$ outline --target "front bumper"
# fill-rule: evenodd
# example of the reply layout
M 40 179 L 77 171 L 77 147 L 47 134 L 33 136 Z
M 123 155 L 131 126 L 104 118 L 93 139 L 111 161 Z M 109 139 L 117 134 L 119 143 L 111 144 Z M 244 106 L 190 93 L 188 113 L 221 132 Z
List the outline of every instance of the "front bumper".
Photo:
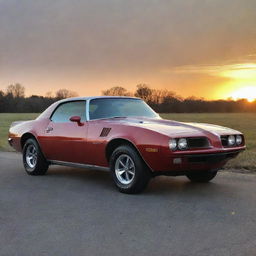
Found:
M 211 164 L 212 163 L 216 163 L 224 161 L 226 161 L 237 156 L 242 150 L 238 150 L 236 151 L 228 152 L 224 152 L 208 154 L 195 154 L 187 155 L 183 156 L 186 157 L 188 162 L 191 163 L 207 163 Z
M 218 169 L 223 167 L 227 162 L 229 160 L 236 157 L 243 149 L 238 149 L 240 150 L 236 150 L 221 152 L 210 153 L 198 154 L 185 154 L 176 156 L 172 156 L 171 161 L 171 166 L 170 171 L 174 170 L 179 171 L 201 170 L 205 170 Z
M 167 150 L 161 154 L 161 153 L 158 154 L 158 158 L 148 158 L 150 165 L 149 165 L 154 172 L 183 172 L 193 170 L 206 170 L 219 169 L 223 167 L 229 160 L 236 157 L 239 153 L 245 149 L 245 146 L 238 148 L 226 149 L 220 148 L 222 149 L 215 148 L 204 150 L 197 150 L 173 152 L 168 152 Z

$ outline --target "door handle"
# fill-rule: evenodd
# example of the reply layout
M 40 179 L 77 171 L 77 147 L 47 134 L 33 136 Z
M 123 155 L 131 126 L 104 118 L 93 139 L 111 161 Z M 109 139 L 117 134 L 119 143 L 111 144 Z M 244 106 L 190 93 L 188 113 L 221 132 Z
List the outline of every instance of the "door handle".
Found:
M 53 129 L 52 127 L 47 127 L 46 132 L 47 133 L 48 133 L 54 130 Z

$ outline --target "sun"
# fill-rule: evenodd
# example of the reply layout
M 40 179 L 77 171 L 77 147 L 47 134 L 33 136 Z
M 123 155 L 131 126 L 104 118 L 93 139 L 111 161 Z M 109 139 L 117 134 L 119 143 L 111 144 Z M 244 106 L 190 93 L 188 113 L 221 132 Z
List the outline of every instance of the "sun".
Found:
M 246 86 L 248 87 L 244 87 L 240 88 L 231 94 L 231 97 L 235 100 L 242 99 L 246 99 L 249 101 L 247 102 L 252 102 L 256 100 L 256 86 Z

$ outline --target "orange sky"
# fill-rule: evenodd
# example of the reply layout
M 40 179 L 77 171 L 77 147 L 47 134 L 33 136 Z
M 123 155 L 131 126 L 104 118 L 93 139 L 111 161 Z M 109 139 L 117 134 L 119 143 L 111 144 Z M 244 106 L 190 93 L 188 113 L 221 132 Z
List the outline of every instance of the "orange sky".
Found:
M 122 86 L 131 91 L 135 90 L 137 84 L 146 83 L 152 88 L 169 89 L 184 97 L 193 96 L 215 99 L 232 97 L 236 99 L 243 97 L 253 100 L 256 96 L 256 0 L 216 0 L 212 1 L 194 0 L 189 1 L 171 0 L 107 0 L 73 0 L 60 0 L 52 1 L 48 0 L 34 1 L 0 0 L 0 90 L 4 90 L 9 84 L 18 82 L 25 86 L 27 96 L 34 94 L 45 95 L 48 91 L 54 92 L 61 88 L 77 91 L 80 96 L 100 95 L 102 90 L 115 86 Z

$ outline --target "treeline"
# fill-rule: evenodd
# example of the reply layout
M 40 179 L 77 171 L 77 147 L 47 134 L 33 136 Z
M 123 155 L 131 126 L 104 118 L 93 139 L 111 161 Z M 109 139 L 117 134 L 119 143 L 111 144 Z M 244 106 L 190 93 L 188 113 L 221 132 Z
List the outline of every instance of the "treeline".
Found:
M 70 97 L 74 97 L 77 96 L 77 93 L 70 91 L 66 89 L 60 89 L 53 95 L 49 92 L 46 97 L 41 96 L 33 95 L 29 97 L 25 97 L 25 87 L 17 83 L 13 85 L 9 85 L 5 91 L 0 90 L 0 113 L 40 113 L 53 103 L 58 100 Z
M 256 112 L 256 101 L 252 102 L 248 102 L 246 99 L 242 99 L 235 101 L 231 99 L 227 100 L 206 100 L 202 98 L 191 97 L 187 98 L 183 98 L 172 91 L 166 90 L 151 89 L 147 84 L 139 84 L 137 87 L 135 92 L 130 92 L 122 87 L 113 87 L 102 92 L 103 95 L 114 96 L 133 96 L 141 98 L 147 102 L 156 112 L 161 113 L 171 113 L 169 112 L 179 113 L 222 112 L 227 112 L 231 113 L 240 112 Z M 0 91 L 0 113 L 37 113 L 41 112 L 54 102 L 61 99 L 77 96 L 77 93 L 66 89 L 60 89 L 53 95 L 52 93 L 48 93 L 44 96 L 33 95 L 29 97 L 25 97 L 25 87 L 19 84 L 14 84 L 7 87 L 5 91 Z
M 256 112 L 256 101 L 252 102 L 249 102 L 245 99 L 234 100 L 230 99 L 226 100 L 206 100 L 202 98 L 198 98 L 194 97 L 183 98 L 174 92 L 167 90 L 152 89 L 145 84 L 138 84 L 135 93 L 127 91 L 124 87 L 113 87 L 107 90 L 102 91 L 102 95 L 125 96 L 133 96 L 141 98 L 147 102 L 156 112 L 161 113 L 168 113 L 172 112 L 177 113 L 195 113 L 206 112 L 210 113 L 217 112 L 227 112 L 231 113 L 240 112 Z

